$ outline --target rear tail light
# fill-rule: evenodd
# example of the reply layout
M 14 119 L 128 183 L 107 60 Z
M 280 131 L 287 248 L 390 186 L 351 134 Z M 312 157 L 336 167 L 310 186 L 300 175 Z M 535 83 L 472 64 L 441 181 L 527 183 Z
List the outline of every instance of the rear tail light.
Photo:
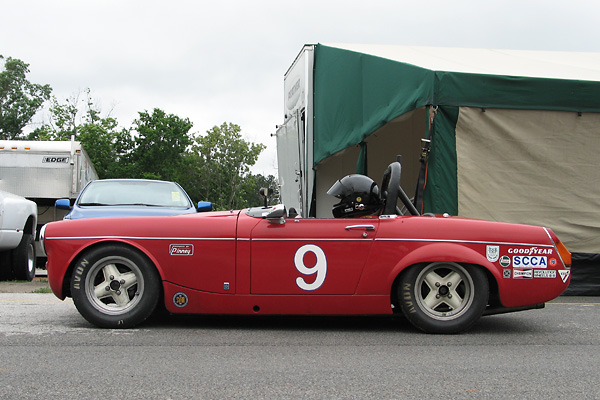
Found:
M 564 245 L 558 238 L 555 242 L 556 248 L 566 268 L 570 268 L 572 263 L 571 254 Z

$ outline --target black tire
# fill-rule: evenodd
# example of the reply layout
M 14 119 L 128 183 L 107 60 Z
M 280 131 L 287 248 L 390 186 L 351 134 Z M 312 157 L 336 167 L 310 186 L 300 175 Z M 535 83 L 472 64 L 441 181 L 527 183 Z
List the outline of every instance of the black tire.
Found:
M 11 250 L 8 250 L 0 252 L 0 280 L 2 281 L 15 280 L 14 275 L 12 267 L 11 256 Z
M 489 294 L 489 287 L 486 274 L 482 269 L 472 265 L 464 265 L 451 262 L 438 262 L 412 267 L 401 275 L 398 290 L 398 296 L 401 308 L 407 319 L 416 327 L 427 333 L 435 333 L 448 334 L 462 332 L 472 327 L 479 320 L 487 305 Z
M 120 245 L 105 245 L 90 250 L 79 259 L 74 269 L 71 280 L 71 294 L 76 307 L 82 316 L 94 325 L 104 328 L 131 328 L 141 323 L 149 317 L 156 308 L 160 293 L 160 278 L 154 266 L 141 254 L 135 250 Z
M 23 234 L 21 241 L 18 246 L 18 247 L 12 250 L 12 268 L 15 279 L 20 280 L 32 281 L 35 276 L 36 262 L 36 256 L 33 236 L 30 234 Z

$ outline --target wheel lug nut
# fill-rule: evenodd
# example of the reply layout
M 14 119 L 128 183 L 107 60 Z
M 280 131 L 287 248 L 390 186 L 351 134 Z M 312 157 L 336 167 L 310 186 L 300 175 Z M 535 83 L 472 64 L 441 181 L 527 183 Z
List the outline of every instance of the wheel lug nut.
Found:
M 122 285 L 125 284 L 125 280 L 123 279 L 121 280 L 120 281 L 121 286 Z
M 114 276 L 112 275 L 110 275 L 109 279 L 112 280 L 114 280 Z
M 452 298 L 452 295 L 450 294 L 449 293 L 447 297 L 449 298 Z
M 436 296 L 437 300 L 438 299 L 441 297 L 438 293 Z
M 120 295 L 121 293 L 120 289 L 119 291 L 118 289 L 116 292 L 117 295 Z
M 436 282 L 435 285 L 436 287 L 440 287 L 442 285 L 438 282 Z
M 110 286 L 106 286 L 105 289 L 106 291 L 110 291 Z
M 452 287 L 452 283 L 450 282 L 448 282 L 446 286 L 450 287 L 451 285 Z

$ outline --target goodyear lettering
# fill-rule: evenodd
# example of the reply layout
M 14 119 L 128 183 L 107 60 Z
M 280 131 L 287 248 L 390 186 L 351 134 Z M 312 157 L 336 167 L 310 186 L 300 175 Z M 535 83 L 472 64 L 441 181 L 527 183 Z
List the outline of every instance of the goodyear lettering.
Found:
M 518 267 L 541 268 L 547 268 L 547 257 L 543 256 L 513 256 L 512 259 L 513 263 L 513 267 L 520 268 Z
M 553 250 L 552 248 L 547 248 L 531 247 L 529 248 L 509 248 L 508 251 L 509 254 L 534 255 L 548 255 L 552 254 Z

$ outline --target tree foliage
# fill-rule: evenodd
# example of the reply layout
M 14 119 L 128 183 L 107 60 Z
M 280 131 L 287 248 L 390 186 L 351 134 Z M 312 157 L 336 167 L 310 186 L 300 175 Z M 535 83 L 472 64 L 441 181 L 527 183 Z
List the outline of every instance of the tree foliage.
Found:
M 183 119 L 173 114 L 167 114 L 162 110 L 155 108 L 152 113 L 144 112 L 139 112 L 139 118 L 135 120 L 133 129 L 134 133 L 133 141 L 134 145 L 132 151 L 126 158 L 132 167 L 131 173 L 132 177 L 140 178 L 170 180 L 177 181 L 180 177 L 184 161 L 184 157 L 188 148 L 193 143 L 189 132 L 193 125 L 187 117 Z
M 187 187 L 194 188 L 194 193 L 200 198 L 212 202 L 216 209 L 235 209 L 257 204 L 248 204 L 248 193 L 253 192 L 258 193 L 258 189 L 249 172 L 250 166 L 254 165 L 265 146 L 261 144 L 255 144 L 242 139 L 241 129 L 238 125 L 231 123 L 224 123 L 207 131 L 205 135 L 196 138 L 188 155 L 187 163 L 189 168 L 187 179 L 182 179 Z
M 49 85 L 34 84 L 28 81 L 26 76 L 29 72 L 29 65 L 19 59 L 15 59 L 8 57 L 4 62 L 3 70 L 0 73 L 0 137 L 4 137 L 7 139 L 18 139 L 22 134 L 23 128 L 28 124 L 36 113 L 49 98 L 52 90 Z M 0 54 L 0 62 L 5 58 Z
M 117 120 L 109 116 L 101 116 L 102 112 L 92 99 L 90 89 L 86 89 L 84 98 L 79 94 L 67 98 L 64 103 L 59 102 L 56 98 L 52 97 L 49 109 L 50 116 L 48 120 L 29 134 L 28 140 L 69 140 L 73 137 L 80 141 L 88 154 L 100 178 L 119 177 L 126 177 L 129 173 L 128 164 L 119 163 L 124 154 L 129 154 L 133 145 L 128 129 L 119 129 Z
M 258 193 L 260 187 L 277 187 L 275 177 L 250 174 L 250 167 L 254 165 L 265 146 L 244 140 L 239 126 L 232 123 L 224 123 L 207 131 L 205 135 L 194 135 L 191 131 L 193 126 L 189 118 L 182 118 L 157 108 L 141 112 L 129 128 L 121 128 L 115 118 L 104 114 L 93 100 L 89 88 L 61 102 L 54 97 L 50 97 L 51 89 L 48 85 L 36 85 L 27 81 L 28 64 L 9 57 L 5 63 L 5 70 L 0 73 L 0 134 L 10 139 L 23 139 L 22 130 L 46 100 L 50 100 L 49 115 L 46 122 L 28 134 L 28 140 L 69 140 L 73 137 L 82 143 L 100 178 L 143 178 L 175 181 L 181 184 L 195 201 L 204 200 L 212 202 L 214 210 L 235 209 L 264 204 Z M 276 201 L 277 195 L 269 200 Z

